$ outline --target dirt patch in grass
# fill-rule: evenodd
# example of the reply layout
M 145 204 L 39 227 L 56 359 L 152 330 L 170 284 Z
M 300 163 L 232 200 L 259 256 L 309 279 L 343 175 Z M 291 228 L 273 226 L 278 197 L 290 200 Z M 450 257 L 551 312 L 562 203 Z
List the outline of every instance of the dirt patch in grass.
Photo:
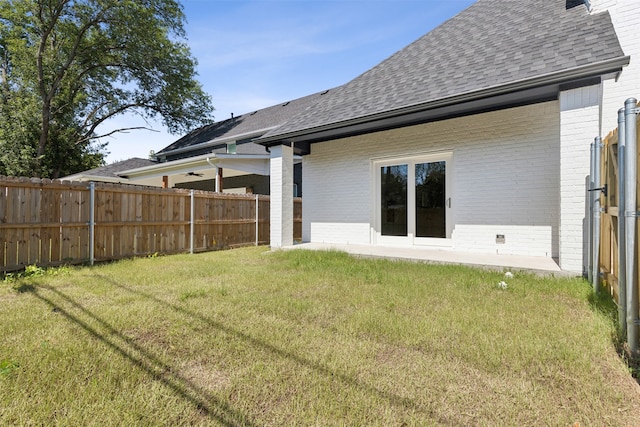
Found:
M 216 369 L 212 369 L 206 361 L 200 360 L 194 360 L 192 361 L 185 362 L 178 372 L 179 376 L 190 382 L 200 389 L 207 392 L 215 392 L 224 389 L 230 385 L 231 383 L 229 376 L 225 373 Z
M 143 329 L 135 328 L 124 331 L 124 336 L 128 337 L 139 346 L 146 348 L 150 347 L 163 348 L 170 348 L 171 345 L 167 338 L 166 328 Z

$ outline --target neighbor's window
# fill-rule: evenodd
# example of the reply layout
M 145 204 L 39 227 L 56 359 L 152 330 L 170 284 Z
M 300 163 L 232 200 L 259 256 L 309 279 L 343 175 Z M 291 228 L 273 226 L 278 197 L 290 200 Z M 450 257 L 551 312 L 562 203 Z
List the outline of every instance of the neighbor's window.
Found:
M 228 144 L 227 145 L 227 154 L 236 154 L 236 143 L 230 143 Z

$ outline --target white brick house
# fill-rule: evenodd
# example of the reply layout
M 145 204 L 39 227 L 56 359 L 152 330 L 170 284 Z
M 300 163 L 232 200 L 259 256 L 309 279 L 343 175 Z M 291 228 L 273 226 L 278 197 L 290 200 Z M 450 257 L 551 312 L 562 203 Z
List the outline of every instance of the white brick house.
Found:
M 640 0 L 615 0 L 520 2 L 509 0 L 481 0 L 348 84 L 335 89 L 310 108 L 256 141 L 272 148 L 271 194 L 282 190 L 282 202 L 272 209 L 272 247 L 292 245 L 291 237 L 276 231 L 289 229 L 288 173 L 286 164 L 292 153 L 303 155 L 303 241 L 315 242 L 410 246 L 434 246 L 454 250 L 554 257 L 564 271 L 584 272 L 587 263 L 585 245 L 590 144 L 617 126 L 617 111 L 628 97 L 640 95 Z

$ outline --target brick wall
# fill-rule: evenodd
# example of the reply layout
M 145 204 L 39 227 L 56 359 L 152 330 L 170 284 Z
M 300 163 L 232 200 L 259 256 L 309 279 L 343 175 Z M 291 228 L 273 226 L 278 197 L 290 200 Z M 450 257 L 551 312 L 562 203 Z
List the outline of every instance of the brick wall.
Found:
M 621 47 L 626 55 L 631 57 L 629 65 L 625 67 L 617 80 L 611 79 L 604 82 L 602 112 L 602 137 L 617 127 L 617 111 L 624 106 L 625 100 L 631 97 L 640 98 L 640 0 L 597 0 L 594 5 L 594 10 L 608 10 L 612 18 Z
M 586 196 L 587 181 L 590 171 L 590 146 L 598 134 L 599 127 L 600 101 L 601 86 L 597 85 L 561 92 L 560 97 L 561 144 L 560 157 L 560 195 L 561 199 L 560 214 L 560 267 L 567 271 L 585 272 L 587 263 L 587 240 L 589 210 Z
M 303 180 L 305 184 L 305 202 L 303 206 L 303 241 L 342 243 L 372 243 L 375 233 L 375 184 L 373 179 L 372 158 L 432 153 L 449 151 L 453 153 L 450 171 L 453 175 L 452 207 L 454 227 L 452 245 L 459 250 L 528 254 L 558 256 L 560 146 L 559 107 L 558 101 L 539 104 L 364 135 L 313 145 L 311 154 L 303 159 Z M 496 243 L 496 234 L 505 234 L 505 244 Z
M 607 10 L 612 7 L 615 7 L 619 0 L 588 0 L 591 7 L 591 12 L 594 13 L 599 13 Z M 631 0 L 634 1 L 636 0 Z
M 270 173 L 271 200 L 270 213 L 270 247 L 275 248 L 293 245 L 293 151 L 291 147 L 280 145 L 271 148 Z

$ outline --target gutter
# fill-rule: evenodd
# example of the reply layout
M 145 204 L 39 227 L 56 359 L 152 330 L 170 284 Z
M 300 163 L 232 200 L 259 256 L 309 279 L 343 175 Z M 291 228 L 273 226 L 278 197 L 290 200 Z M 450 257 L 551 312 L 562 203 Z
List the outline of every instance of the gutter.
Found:
M 260 159 L 268 159 L 269 155 L 240 154 L 210 154 L 212 153 L 183 159 L 164 162 L 153 165 L 123 171 L 119 172 L 119 176 L 123 177 L 140 176 L 144 176 L 146 172 L 170 172 L 175 169 L 181 169 L 191 165 L 194 167 L 205 162 L 210 163 L 209 159 Z
M 146 177 L 151 177 L 163 175 L 169 175 L 176 172 L 180 174 L 183 170 L 194 169 L 201 170 L 202 168 L 216 163 L 220 160 L 269 160 L 270 156 L 266 154 L 220 154 L 212 153 L 176 160 L 159 163 L 153 165 L 122 171 L 117 174 L 123 178 Z M 299 163 L 301 160 L 301 156 L 294 156 L 294 163 Z
M 328 131 L 337 129 L 395 117 L 463 103 L 519 91 L 556 84 L 561 84 L 569 81 L 602 75 L 617 71 L 629 64 L 631 56 L 627 56 L 558 72 L 551 73 L 532 78 L 524 79 L 508 83 L 435 100 L 396 109 L 338 122 L 331 123 L 301 130 L 292 131 L 256 139 L 254 142 L 265 146 L 279 145 L 283 141 L 320 132 Z

